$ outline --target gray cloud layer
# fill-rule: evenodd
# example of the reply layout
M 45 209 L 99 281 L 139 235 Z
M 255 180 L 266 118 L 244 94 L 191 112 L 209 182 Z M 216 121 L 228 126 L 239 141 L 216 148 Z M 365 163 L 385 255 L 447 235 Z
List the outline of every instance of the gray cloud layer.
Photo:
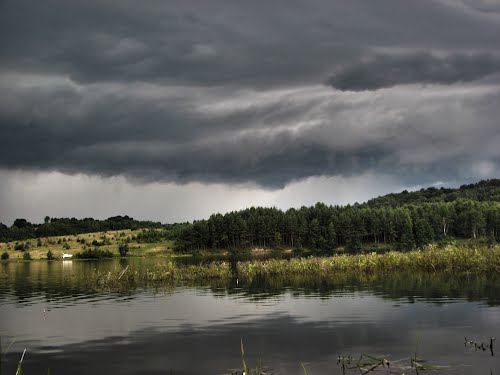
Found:
M 168 2 L 153 0 L 145 4 L 134 1 L 73 1 L 49 0 L 43 3 L 19 0 L 0 2 L 0 140 L 0 168 L 94 174 L 102 176 L 123 175 L 135 181 L 212 182 L 235 184 L 250 183 L 274 189 L 311 176 L 353 176 L 369 172 L 391 174 L 408 183 L 496 175 L 500 164 L 498 120 L 500 99 L 498 41 L 500 26 L 495 17 L 494 3 L 484 0 L 475 8 L 466 0 L 460 8 L 444 0 L 411 2 L 346 0 L 334 2 L 323 0 L 238 3 L 225 0 Z M 338 90 L 381 90 L 344 93 Z
M 403 84 L 420 83 L 434 83 L 449 84 L 459 82 L 473 81 L 492 74 L 500 73 L 500 57 L 491 54 L 434 56 L 428 52 L 398 55 L 378 55 L 366 61 L 349 65 L 337 72 L 329 81 L 332 86 L 341 90 L 371 90 Z

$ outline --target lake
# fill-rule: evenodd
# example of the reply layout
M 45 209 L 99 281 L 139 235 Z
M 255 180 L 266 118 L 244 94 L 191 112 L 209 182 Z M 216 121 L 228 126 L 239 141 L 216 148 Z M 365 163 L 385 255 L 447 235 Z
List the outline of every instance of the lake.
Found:
M 336 363 L 339 355 L 351 356 L 357 360 L 362 353 L 390 359 L 390 373 L 411 374 L 410 361 L 418 345 L 418 355 L 433 365 L 448 366 L 431 373 L 500 375 L 500 276 L 404 273 L 381 276 L 340 274 L 321 279 L 313 276 L 257 280 L 245 285 L 235 280 L 199 285 L 179 285 L 157 289 L 137 288 L 123 292 L 97 292 L 84 288 L 86 277 L 97 268 L 103 271 L 128 264 L 145 269 L 161 259 L 134 259 L 101 261 L 9 262 L 0 264 L 0 330 L 3 354 L 15 338 L 2 364 L 4 374 L 13 374 L 25 347 L 23 374 L 68 374 L 229 374 L 241 367 L 240 339 L 244 342 L 246 364 L 252 368 L 260 364 L 267 374 L 303 374 L 302 362 L 310 375 L 342 374 L 342 368 Z M 479 344 L 484 343 L 484 350 L 464 342 L 464 337 Z M 498 337 L 493 352 L 488 348 L 491 336 Z M 347 374 L 360 374 L 359 370 L 346 370 Z M 374 373 L 389 373 L 387 367 Z

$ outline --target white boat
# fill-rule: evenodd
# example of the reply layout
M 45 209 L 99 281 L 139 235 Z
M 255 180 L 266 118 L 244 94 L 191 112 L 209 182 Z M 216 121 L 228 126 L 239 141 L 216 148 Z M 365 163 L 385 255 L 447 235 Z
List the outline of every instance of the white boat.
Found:
M 74 256 L 72 254 L 62 253 L 62 259 L 70 259 Z

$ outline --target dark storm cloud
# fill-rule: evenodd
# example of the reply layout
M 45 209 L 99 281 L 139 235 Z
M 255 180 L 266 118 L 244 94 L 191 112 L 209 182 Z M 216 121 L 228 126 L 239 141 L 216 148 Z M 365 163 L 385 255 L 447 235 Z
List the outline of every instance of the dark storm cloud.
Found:
M 14 92 L 9 92 L 0 81 L 0 89 L 9 93 L 0 108 L 0 123 L 3 145 L 0 149 L 0 167 L 36 170 L 58 170 L 68 173 L 81 172 L 106 176 L 123 175 L 144 181 L 211 182 L 236 183 L 254 182 L 267 187 L 283 186 L 291 181 L 311 176 L 328 175 L 357 175 L 369 170 L 397 173 L 415 180 L 456 175 L 465 167 L 470 168 L 472 162 L 488 162 L 498 165 L 498 127 L 495 119 L 499 116 L 500 89 L 494 86 L 419 89 L 417 98 L 412 87 L 396 88 L 374 96 L 369 91 L 363 94 L 335 92 L 322 85 L 273 92 L 245 91 L 230 94 L 210 89 L 185 88 L 132 85 L 76 86 L 71 81 L 44 82 L 48 89 L 34 88 L 21 81 Z M 28 82 L 38 82 L 33 76 Z
M 201 1 L 86 1 L 49 0 L 44 3 L 20 0 L 0 2 L 0 140 L 0 168 L 96 174 L 102 176 L 123 175 L 138 181 L 253 183 L 274 188 L 310 176 L 358 175 L 370 171 L 396 174 L 419 183 L 478 171 L 482 177 L 496 172 L 500 155 L 497 149 L 500 90 L 497 78 L 499 58 L 495 55 L 500 25 L 489 17 L 468 13 L 444 0 L 411 2 L 346 0 L 333 2 L 324 0 L 263 2 Z M 357 90 L 395 86 L 391 89 L 360 93 L 340 92 L 322 84 L 329 76 L 335 88 Z
M 500 57 L 487 54 L 475 55 L 434 56 L 428 52 L 406 55 L 379 55 L 357 64 L 351 64 L 340 70 L 330 79 L 329 83 L 334 87 L 341 90 L 371 90 L 403 84 L 422 83 L 432 83 L 449 84 L 459 82 L 475 81 L 488 75 L 500 72 Z
M 262 87 L 308 82 L 322 82 L 336 67 L 358 61 L 372 47 L 387 47 L 432 48 L 453 51 L 457 49 L 491 50 L 498 47 L 499 23 L 472 18 L 453 8 L 429 1 L 402 3 L 396 0 L 379 2 L 355 0 L 328 1 L 324 0 L 259 2 L 236 2 L 220 0 L 170 2 L 151 0 L 144 4 L 129 0 L 117 1 L 73 1 L 51 0 L 40 2 L 16 0 L 2 2 L 0 16 L 0 44 L 2 48 L 0 63 L 6 69 L 43 72 L 66 75 L 78 82 L 126 81 L 171 82 L 193 85 L 228 85 Z

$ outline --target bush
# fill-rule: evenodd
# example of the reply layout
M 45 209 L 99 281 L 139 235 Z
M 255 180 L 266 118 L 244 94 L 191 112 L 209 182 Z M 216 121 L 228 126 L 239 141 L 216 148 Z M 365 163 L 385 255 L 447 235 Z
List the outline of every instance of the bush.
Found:
M 66 241 L 63 245 L 63 249 L 68 250 L 70 249 L 70 246 Z
M 8 252 L 5 252 L 1 254 L 1 260 L 7 260 L 9 259 L 9 255 Z
M 165 233 L 164 232 L 153 229 L 147 229 L 149 230 L 144 230 L 140 232 L 135 236 L 135 240 L 140 243 L 153 243 L 162 241 L 165 237 Z
M 16 243 L 14 247 L 14 250 L 20 251 L 24 251 L 29 249 L 29 244 L 27 243 Z
M 129 247 L 127 243 L 123 243 L 121 244 L 120 244 L 118 249 L 120 254 L 122 257 L 126 256 L 129 250 Z
M 97 248 L 93 249 L 89 248 L 87 249 L 82 250 L 84 251 L 78 253 L 74 255 L 74 258 L 79 259 L 92 259 L 109 258 L 113 257 L 113 253 L 108 250 L 101 250 Z
M 32 260 L 30 253 L 27 251 L 23 253 L 23 260 Z
M 49 250 L 46 255 L 47 256 L 47 260 L 53 260 L 54 258 L 54 257 L 53 253 Z
M 104 237 L 101 237 L 101 241 L 93 240 L 92 242 L 92 246 L 103 246 L 110 245 L 111 243 L 109 239 Z

